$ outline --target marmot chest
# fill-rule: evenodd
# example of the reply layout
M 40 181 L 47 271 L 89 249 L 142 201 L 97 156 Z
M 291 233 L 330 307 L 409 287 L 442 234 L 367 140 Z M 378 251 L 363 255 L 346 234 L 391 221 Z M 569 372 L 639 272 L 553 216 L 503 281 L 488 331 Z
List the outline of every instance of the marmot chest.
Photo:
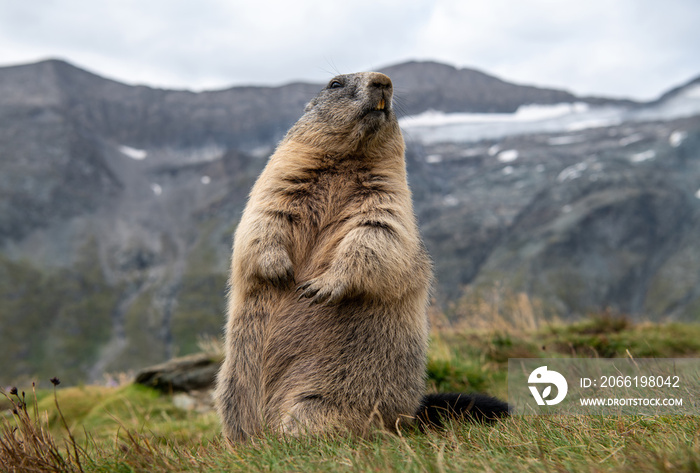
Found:
M 298 180 L 288 187 L 289 204 L 293 208 L 295 216 L 294 221 L 307 232 L 307 236 L 312 236 L 316 233 L 322 232 L 329 227 L 346 221 L 362 212 L 370 210 L 373 203 L 383 199 L 380 194 L 385 191 L 385 186 L 379 183 L 384 179 L 366 170 L 345 170 L 341 172 L 333 170 L 328 170 L 314 174 L 311 178 Z
M 335 247 L 345 234 L 352 229 L 354 220 L 381 203 L 390 200 L 386 179 L 366 169 L 343 169 L 318 172 L 305 179 L 299 179 L 289 183 L 286 192 L 290 209 L 293 215 L 292 224 L 297 256 L 301 260 L 307 259 L 320 251 L 327 251 Z

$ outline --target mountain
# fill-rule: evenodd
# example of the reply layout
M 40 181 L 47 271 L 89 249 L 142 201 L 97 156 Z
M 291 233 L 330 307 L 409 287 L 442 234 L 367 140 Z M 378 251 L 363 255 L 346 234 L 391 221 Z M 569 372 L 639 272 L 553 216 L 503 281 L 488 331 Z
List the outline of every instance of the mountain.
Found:
M 322 85 L 297 83 L 276 87 L 241 87 L 198 93 L 130 86 L 106 79 L 59 60 L 0 69 L 0 342 L 9 357 L 0 372 L 0 383 L 28 374 L 57 376 L 67 380 L 97 380 L 102 374 L 157 363 L 175 354 L 193 353 L 202 337 L 218 336 L 223 325 L 226 276 L 233 232 L 250 188 L 277 142 Z M 700 250 L 694 237 L 700 229 L 700 107 L 696 106 L 697 80 L 647 104 L 601 98 L 577 97 L 568 92 L 512 84 L 478 71 L 429 62 L 412 62 L 384 68 L 393 79 L 407 142 L 407 166 L 419 222 L 437 271 L 436 300 L 454 320 L 469 315 L 473 308 L 498 299 L 502 305 L 524 293 L 541 312 L 569 318 L 606 307 L 641 317 L 671 317 L 697 320 L 700 316 Z
M 0 75 L 0 105 L 5 106 L 61 109 L 61 113 L 77 125 L 106 138 L 130 143 L 134 146 L 180 147 L 185 148 L 210 142 L 222 145 L 266 144 L 282 135 L 290 122 L 295 121 L 301 108 L 317 90 L 317 86 L 310 84 L 291 84 L 281 87 L 237 87 L 225 90 L 199 93 L 155 89 L 142 86 L 129 86 L 91 74 L 62 61 L 51 60 L 31 65 L 2 68 Z
M 435 62 L 420 62 L 413 61 L 381 69 L 381 71 L 389 76 L 395 84 L 395 90 L 401 109 L 408 115 L 414 115 L 429 110 L 437 110 L 448 113 L 458 112 L 487 113 L 510 113 L 527 104 L 556 104 L 580 101 L 595 104 L 614 104 L 635 105 L 634 101 L 596 98 L 579 98 L 566 91 L 513 84 L 476 70 L 465 68 L 460 69 Z

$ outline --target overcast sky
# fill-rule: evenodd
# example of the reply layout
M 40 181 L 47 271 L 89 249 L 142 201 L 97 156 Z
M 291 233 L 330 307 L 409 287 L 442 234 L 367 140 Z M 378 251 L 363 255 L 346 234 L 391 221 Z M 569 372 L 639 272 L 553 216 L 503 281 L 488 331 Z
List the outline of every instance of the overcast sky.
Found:
M 188 0 L 0 0 L 0 65 L 11 65 L 58 57 L 97 73 L 126 83 L 198 90 L 245 84 L 278 85 L 296 80 L 324 82 L 336 73 L 375 69 L 409 60 L 436 60 L 460 67 L 472 67 L 516 83 L 564 88 L 575 93 L 650 99 L 700 74 L 700 0 L 487 0 L 481 1 L 459 0 Z

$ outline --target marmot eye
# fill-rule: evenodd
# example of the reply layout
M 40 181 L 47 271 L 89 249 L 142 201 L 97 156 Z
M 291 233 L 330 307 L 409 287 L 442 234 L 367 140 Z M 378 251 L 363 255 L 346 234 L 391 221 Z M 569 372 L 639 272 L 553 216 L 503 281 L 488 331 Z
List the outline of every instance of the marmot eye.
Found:
M 329 87 L 330 88 L 332 89 L 344 87 L 341 81 L 337 80 L 334 80 L 330 82 Z

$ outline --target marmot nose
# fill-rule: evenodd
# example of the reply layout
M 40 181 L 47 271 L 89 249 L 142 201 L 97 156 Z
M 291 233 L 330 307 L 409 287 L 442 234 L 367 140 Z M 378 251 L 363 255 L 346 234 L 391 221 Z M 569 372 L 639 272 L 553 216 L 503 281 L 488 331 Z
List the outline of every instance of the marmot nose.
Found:
M 391 79 L 387 76 L 381 73 L 373 72 L 369 79 L 369 83 L 371 87 L 382 89 L 392 89 L 392 83 Z

